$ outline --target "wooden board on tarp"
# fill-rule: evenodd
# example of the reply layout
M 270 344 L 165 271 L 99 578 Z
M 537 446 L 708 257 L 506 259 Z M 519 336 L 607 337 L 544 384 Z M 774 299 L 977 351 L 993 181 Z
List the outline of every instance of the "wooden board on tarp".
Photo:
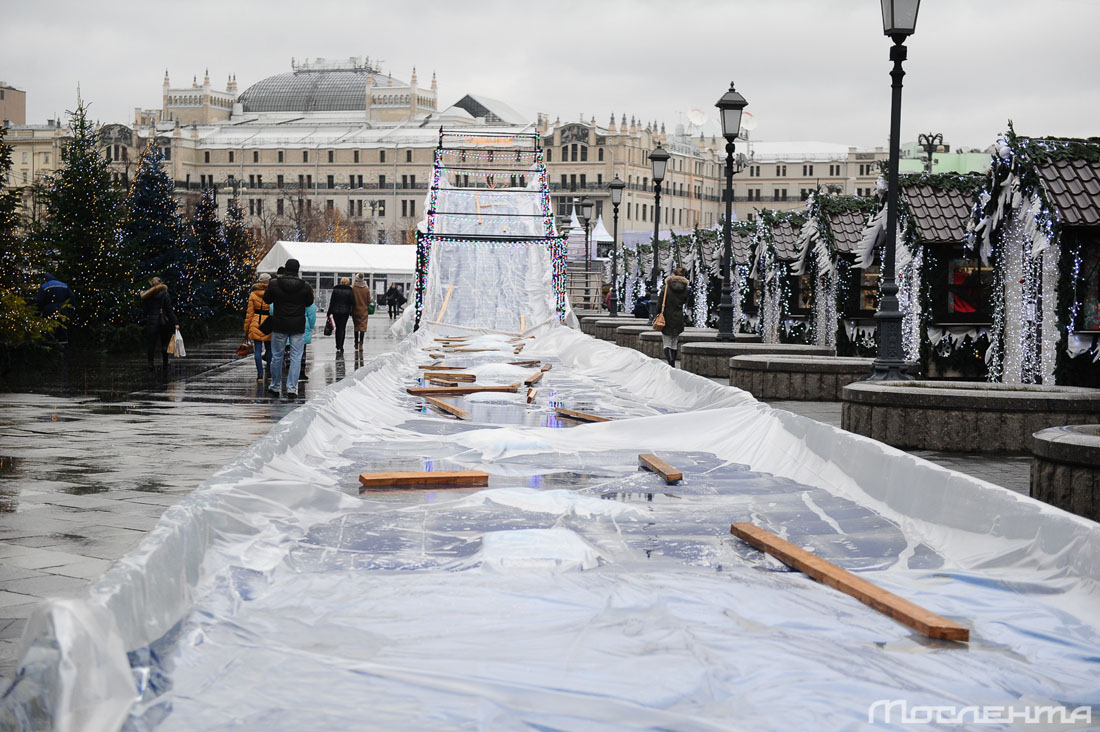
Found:
M 467 368 L 463 366 L 453 366 L 442 364 L 435 365 L 421 365 L 417 368 L 421 370 L 438 371 L 461 370 Z
M 529 404 L 534 402 L 535 397 L 537 390 L 533 387 L 529 387 L 527 393 L 527 398 L 526 400 Z
M 450 403 L 438 398 L 430 396 L 423 396 L 424 400 L 431 405 L 462 420 L 470 420 L 470 414 L 464 410 Z
M 431 376 L 425 377 L 425 381 L 435 386 L 446 387 L 457 387 L 460 382 L 438 378 Z
M 894 594 L 826 560 L 800 548 L 776 535 L 751 523 L 737 523 L 731 525 L 731 533 L 757 548 L 775 557 L 787 565 L 804 573 L 812 578 L 844 593 L 903 624 L 931 638 L 956 641 L 969 641 L 969 629 Z
M 416 471 L 365 473 L 360 474 L 361 491 L 368 489 L 386 489 L 419 488 L 425 486 L 431 486 L 435 488 L 451 488 L 480 487 L 488 485 L 488 474 L 482 471 L 469 470 L 465 471 Z
M 659 459 L 655 454 L 639 454 L 639 466 L 649 470 L 655 472 L 663 478 L 667 484 L 672 484 L 682 480 L 683 474 L 668 463 Z
M 540 370 L 525 380 L 524 385 L 531 386 L 535 384 L 545 375 L 545 371 Z
M 406 392 L 415 396 L 423 396 L 427 395 L 434 396 L 461 395 L 471 394 L 481 392 L 517 392 L 520 386 L 520 381 L 510 385 L 494 386 L 481 386 L 475 385 L 469 386 L 447 387 L 407 387 Z
M 557 407 L 554 412 L 560 415 L 568 418 L 586 422 L 602 422 L 611 421 L 611 419 L 579 411 Z

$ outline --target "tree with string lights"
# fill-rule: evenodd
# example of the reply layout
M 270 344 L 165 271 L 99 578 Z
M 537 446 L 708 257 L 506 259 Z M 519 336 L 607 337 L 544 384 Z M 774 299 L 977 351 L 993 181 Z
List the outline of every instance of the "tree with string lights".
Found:
M 191 222 L 193 249 L 198 258 L 198 271 L 203 273 L 192 286 L 192 311 L 197 317 L 206 318 L 213 316 L 223 306 L 219 295 L 220 283 L 228 263 L 224 230 L 218 216 L 214 190 L 208 187 L 203 191 L 200 199 L 195 208 L 193 218 Z
M 56 262 L 56 273 L 74 292 L 75 307 L 73 313 L 74 324 L 82 327 L 117 326 L 131 321 L 135 311 L 134 291 L 135 281 L 130 258 L 118 236 L 118 228 L 121 211 L 119 195 L 112 186 L 108 162 L 99 150 L 99 135 L 87 116 L 87 106 L 79 100 L 76 110 L 70 113 L 71 138 L 64 149 L 62 168 L 47 180 L 43 194 L 45 215 L 40 234 L 43 242 Z
M 219 300 L 225 309 L 232 312 L 243 309 L 247 301 L 249 289 L 255 275 L 255 271 L 260 259 L 259 253 L 255 240 L 245 225 L 243 211 L 236 197 L 231 197 L 227 203 L 224 231 L 225 246 L 222 270 L 223 274 L 217 278 L 219 283 Z
M 163 154 L 152 138 L 141 159 L 127 199 L 123 233 L 128 248 L 132 252 L 141 277 L 161 276 L 172 294 L 177 316 L 187 320 L 203 317 L 203 304 L 199 293 L 204 277 L 199 268 L 200 260 L 198 253 L 190 244 L 174 193 L 174 184 L 163 167 Z

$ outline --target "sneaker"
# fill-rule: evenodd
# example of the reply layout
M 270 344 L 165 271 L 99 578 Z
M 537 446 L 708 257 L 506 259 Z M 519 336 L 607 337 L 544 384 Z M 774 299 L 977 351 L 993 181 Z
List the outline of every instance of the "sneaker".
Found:
M 274 384 L 273 384 L 268 387 L 269 391 L 275 394 L 279 394 L 281 390 L 279 386 Z
M 299 377 L 299 381 L 308 381 L 309 379 L 308 375 L 304 373 L 302 373 Z
M 288 389 L 286 393 L 287 397 L 289 398 L 298 396 L 298 394 L 297 390 L 290 390 Z
M 263 382 L 264 380 L 264 375 L 261 373 L 257 375 L 256 380 L 258 382 Z

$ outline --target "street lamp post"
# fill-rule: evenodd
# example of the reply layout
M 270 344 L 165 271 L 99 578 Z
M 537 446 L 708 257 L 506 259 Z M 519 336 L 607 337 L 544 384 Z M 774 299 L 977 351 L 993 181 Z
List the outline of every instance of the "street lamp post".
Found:
M 621 250 L 618 239 L 618 223 L 619 207 L 621 203 L 625 184 L 617 174 L 614 179 L 608 184 L 613 210 L 613 233 L 612 274 L 611 289 L 609 301 L 609 313 L 612 318 L 618 315 L 617 287 L 618 269 L 618 262 L 621 255 Z
M 742 113 L 747 104 L 745 98 L 737 92 L 732 81 L 729 90 L 716 102 L 716 107 L 720 110 L 723 134 L 726 141 L 726 184 L 724 193 L 725 211 L 725 218 L 723 230 L 722 281 L 721 299 L 719 306 L 719 327 L 716 337 L 718 341 L 735 341 L 733 318 L 734 309 L 731 278 L 732 272 L 732 240 L 731 233 L 735 140 L 739 134 Z
M 937 150 L 943 141 L 943 137 L 942 133 L 922 133 L 918 135 L 918 145 L 922 147 L 927 153 L 926 172 L 930 175 L 933 171 L 933 155 Z
M 591 265 L 590 246 L 590 240 L 589 236 L 590 230 L 590 225 L 594 206 L 594 202 L 586 196 L 579 201 L 579 216 L 584 227 L 585 233 L 586 266 L 585 268 L 586 272 L 590 270 Z
M 661 184 L 665 175 L 667 163 L 671 156 L 659 145 L 648 155 L 651 162 L 655 196 L 655 202 L 653 214 L 654 223 L 653 254 L 653 260 L 652 269 L 647 291 L 649 318 L 651 323 L 656 317 L 658 312 L 657 293 L 659 224 L 660 220 L 660 202 Z
M 875 316 L 878 326 L 878 351 L 867 380 L 905 380 L 911 378 L 906 372 L 902 341 L 902 315 L 897 297 L 898 288 L 895 279 L 895 260 L 898 199 L 898 176 L 902 81 L 904 74 L 902 63 L 906 58 L 905 39 L 914 32 L 920 0 L 881 0 L 884 34 L 891 37 L 894 44 L 890 51 L 892 86 L 886 241 L 880 285 L 881 296 L 879 309 Z

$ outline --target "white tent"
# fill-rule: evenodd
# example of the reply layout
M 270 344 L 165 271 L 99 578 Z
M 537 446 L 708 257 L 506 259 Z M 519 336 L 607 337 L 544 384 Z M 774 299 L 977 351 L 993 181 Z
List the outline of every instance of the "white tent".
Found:
M 321 308 L 325 307 L 329 293 L 340 277 L 351 277 L 362 272 L 372 284 L 373 293 L 382 293 L 392 284 L 398 284 L 407 293 L 411 293 L 415 276 L 416 250 L 415 245 L 386 245 L 354 243 L 277 241 L 257 267 L 258 272 L 273 273 L 290 258 L 299 260 L 301 276 L 315 288 Z

